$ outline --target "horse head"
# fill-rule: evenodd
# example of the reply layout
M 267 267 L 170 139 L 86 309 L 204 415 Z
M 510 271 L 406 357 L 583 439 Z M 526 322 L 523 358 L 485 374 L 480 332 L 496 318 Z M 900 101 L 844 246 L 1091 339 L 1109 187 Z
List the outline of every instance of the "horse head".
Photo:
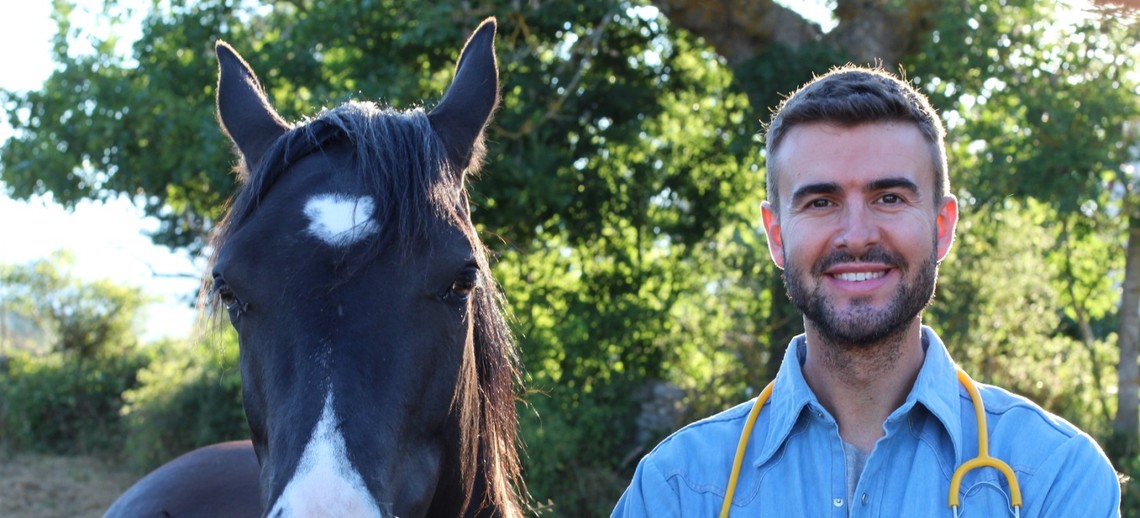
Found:
M 238 173 L 243 185 L 213 238 L 208 296 L 226 312 L 239 337 L 244 406 L 260 469 L 260 497 L 267 516 L 456 516 L 466 513 L 517 514 L 519 471 L 515 440 L 514 385 L 517 375 L 514 345 L 501 313 L 501 296 L 488 267 L 487 254 L 470 219 L 465 181 L 482 163 L 484 130 L 500 100 L 494 48 L 495 20 L 488 19 L 473 33 L 460 55 L 453 82 L 430 113 L 418 108 L 403 111 L 352 101 L 291 126 L 275 112 L 251 67 L 227 44 L 219 41 L 218 117 L 239 155 Z

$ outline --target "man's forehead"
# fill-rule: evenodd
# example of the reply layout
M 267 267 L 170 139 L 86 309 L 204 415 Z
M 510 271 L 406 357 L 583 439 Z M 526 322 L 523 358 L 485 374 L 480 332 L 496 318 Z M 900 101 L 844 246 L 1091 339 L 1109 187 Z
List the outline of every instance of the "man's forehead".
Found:
M 893 178 L 910 178 L 920 191 L 933 190 L 935 175 L 931 146 L 915 124 L 887 122 L 847 126 L 824 123 L 807 124 L 794 127 L 785 136 L 781 144 L 769 158 L 777 170 L 776 186 L 780 197 L 786 203 L 796 190 L 810 184 L 832 183 L 843 189 L 863 189 L 883 180 Z

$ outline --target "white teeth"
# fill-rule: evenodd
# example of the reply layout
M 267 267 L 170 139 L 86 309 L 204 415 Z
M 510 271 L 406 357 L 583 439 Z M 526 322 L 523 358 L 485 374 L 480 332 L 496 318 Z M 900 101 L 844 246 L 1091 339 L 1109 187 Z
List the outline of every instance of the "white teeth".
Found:
M 878 271 L 876 272 L 863 272 L 845 273 L 837 274 L 835 277 L 840 280 L 847 281 L 859 282 L 883 277 L 886 273 L 885 271 Z

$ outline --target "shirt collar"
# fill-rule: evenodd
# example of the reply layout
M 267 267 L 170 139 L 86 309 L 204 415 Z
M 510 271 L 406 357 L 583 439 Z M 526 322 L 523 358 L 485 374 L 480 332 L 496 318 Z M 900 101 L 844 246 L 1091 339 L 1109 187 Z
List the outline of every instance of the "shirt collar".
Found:
M 960 405 L 956 366 L 941 340 L 931 328 L 922 325 L 923 345 L 926 353 L 923 364 L 913 387 L 904 403 L 887 420 L 902 418 L 918 404 L 922 404 L 945 427 L 954 447 L 957 463 L 963 458 Z M 822 408 L 803 375 L 802 362 L 806 355 L 806 335 L 799 335 L 790 342 L 775 380 L 773 390 L 764 413 L 769 413 L 771 422 L 767 429 L 762 449 L 757 452 L 754 464 L 760 466 L 779 450 L 793 429 L 805 407 L 812 404 Z
M 887 419 L 899 418 L 912 410 L 916 404 L 921 404 L 944 426 L 953 445 L 957 463 L 961 463 L 964 457 L 962 434 L 961 404 L 960 395 L 961 389 L 957 376 L 957 366 L 950 356 L 943 342 L 931 328 L 922 326 L 923 343 L 926 353 L 923 365 L 912 389 L 903 405 Z
M 766 409 L 762 409 L 762 413 L 769 412 L 771 423 L 768 427 L 763 447 L 755 458 L 755 465 L 760 466 L 775 454 L 790 434 L 804 408 L 812 402 L 818 403 L 814 394 L 807 384 L 802 371 L 802 362 L 806 355 L 806 342 L 805 335 L 800 335 L 793 338 L 786 350 L 785 355 L 778 373 Z

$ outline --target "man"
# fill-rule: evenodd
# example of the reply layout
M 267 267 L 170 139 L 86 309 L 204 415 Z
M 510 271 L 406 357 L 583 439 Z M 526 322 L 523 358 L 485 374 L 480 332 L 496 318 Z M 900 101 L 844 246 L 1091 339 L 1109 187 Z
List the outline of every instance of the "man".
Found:
M 762 407 L 747 440 L 736 484 L 729 486 L 735 451 L 753 405 L 751 401 L 681 429 L 641 460 L 631 484 L 614 510 L 613 516 L 715 516 L 727 494 L 732 491 L 730 513 L 740 516 L 928 517 L 954 515 L 948 500 L 955 470 L 982 450 L 973 401 L 937 333 L 921 324 L 921 313 L 933 296 L 938 264 L 950 251 L 958 214 L 957 199 L 949 193 L 943 126 L 925 96 L 883 70 L 847 66 L 813 80 L 783 102 L 767 128 L 768 201 L 761 205 L 771 258 L 781 268 L 789 298 L 804 314 L 805 333 L 791 341 L 767 402 Z M 1097 517 L 1119 516 L 1119 486 L 1110 463 L 1091 437 L 1025 399 L 993 386 L 980 386 L 991 456 L 1008 463 L 1020 484 L 1020 516 Z M 1013 490 L 998 468 L 979 467 L 964 474 L 957 492 L 962 516 L 1012 516 Z

